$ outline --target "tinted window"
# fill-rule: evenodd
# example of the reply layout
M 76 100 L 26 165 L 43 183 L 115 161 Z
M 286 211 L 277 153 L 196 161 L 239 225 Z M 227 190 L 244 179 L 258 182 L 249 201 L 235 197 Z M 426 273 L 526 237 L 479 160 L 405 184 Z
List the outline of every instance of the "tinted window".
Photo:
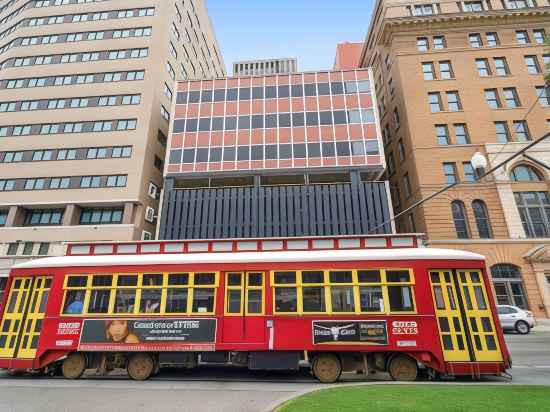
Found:
M 275 114 L 269 114 L 265 116 L 265 127 L 268 128 L 276 128 L 277 126 L 277 115 Z
M 305 96 L 316 96 L 317 93 L 316 86 L 315 84 L 305 84 L 304 87 L 304 92 Z
M 225 99 L 225 89 L 217 89 L 215 90 L 214 91 L 214 101 L 217 102 L 224 101 Z
M 238 149 L 237 156 L 237 160 L 240 161 L 244 161 L 249 160 L 249 155 L 250 153 L 249 146 L 239 146 Z
M 239 129 L 250 129 L 250 116 L 239 116 L 239 125 L 238 123 Z
M 182 162 L 185 163 L 192 163 L 194 162 L 195 154 L 195 149 L 185 149 L 183 152 L 183 158 Z
M 335 155 L 335 150 L 334 143 L 322 143 L 322 156 L 325 157 L 331 157 Z
M 179 104 L 186 104 L 188 95 L 186 92 L 178 92 L 176 98 L 176 103 Z
M 309 126 L 317 126 L 319 121 L 317 112 L 306 112 L 306 125 Z
M 277 87 L 275 86 L 267 86 L 265 89 L 265 98 L 276 98 L 277 96 Z
M 202 118 L 200 119 L 199 120 L 199 131 L 210 131 L 210 127 L 211 119 L 209 118 Z
M 305 121 L 304 114 L 303 112 L 298 112 L 296 113 L 292 113 L 292 123 L 294 127 L 301 127 L 305 125 Z
M 182 152 L 182 150 L 172 150 L 171 149 L 170 154 L 169 162 L 173 164 L 179 164 L 181 160 Z
M 189 92 L 189 103 L 199 103 L 200 101 L 200 91 L 193 91 Z
M 283 114 L 279 114 L 279 127 L 289 127 L 291 126 L 290 117 L 290 113 L 281 113 Z
M 252 128 L 256 129 L 259 128 L 263 128 L 264 126 L 264 116 L 262 115 L 253 115 L 252 118 Z
M 242 100 L 249 100 L 251 97 L 251 89 L 249 88 L 243 88 L 239 89 L 239 99 Z
M 222 149 L 220 148 L 211 148 L 210 151 L 210 158 L 209 156 L 210 162 L 217 162 L 221 161 L 222 155 Z
M 201 101 L 204 102 L 212 102 L 213 94 L 212 90 L 203 90 L 202 93 Z
M 234 130 L 236 129 L 237 119 L 236 117 L 226 117 L 225 122 L 225 130 Z
M 173 132 L 175 133 L 179 133 L 185 131 L 185 119 L 178 119 L 174 121 L 173 128 Z
M 311 157 L 320 157 L 321 155 L 321 145 L 318 143 L 310 143 L 307 145 L 308 149 L 308 156 Z
M 251 146 L 251 160 L 263 160 L 263 146 L 257 145 L 253 146 Z
M 187 119 L 186 126 L 186 131 L 189 132 L 196 132 L 197 130 L 198 119 Z
M 238 96 L 238 89 L 234 88 L 232 89 L 228 89 L 227 92 L 227 101 L 236 101 Z
M 198 150 L 197 148 L 196 161 L 197 162 L 207 162 L 209 157 L 208 150 L 207 148 L 199 148 Z
M 288 144 L 283 144 L 279 146 L 279 155 L 280 159 L 291 159 L 292 157 L 292 145 Z
M 302 97 L 303 95 L 303 87 L 300 83 L 300 85 L 292 85 L 291 88 L 291 96 L 294 97 Z
M 350 147 L 348 142 L 338 142 L 336 143 L 336 147 L 337 155 L 340 156 L 349 156 L 350 154 Z
M 225 147 L 223 153 L 223 160 L 226 161 L 234 161 L 235 159 L 235 154 L 236 152 L 235 147 Z
M 306 156 L 306 145 L 304 144 L 295 144 L 294 147 L 294 158 L 305 158 Z
M 328 83 L 318 83 L 317 88 L 318 86 L 318 94 L 321 95 L 329 95 L 330 93 L 330 88 Z
M 334 120 L 334 124 L 346 124 L 347 122 L 347 118 L 346 111 L 342 110 L 338 110 L 340 111 L 335 111 L 333 112 Z
M 222 117 L 216 117 L 212 119 L 212 130 L 215 131 L 219 131 L 223 130 L 223 126 L 224 118 Z
M 332 112 L 328 111 L 322 111 L 324 112 L 320 112 L 320 124 L 323 125 L 328 125 L 332 124 Z
M 277 145 L 266 145 L 265 148 L 265 158 L 268 159 L 276 159 L 278 158 L 278 154 Z
M 253 87 L 252 90 L 252 98 L 255 99 L 263 99 L 264 95 L 264 91 L 263 87 Z
M 287 85 L 282 85 L 278 87 L 278 97 L 281 98 L 285 98 L 289 97 L 290 93 L 290 87 Z
M 331 84 L 331 91 L 333 95 L 337 95 L 345 93 L 344 92 L 343 82 L 334 82 L 332 83 Z

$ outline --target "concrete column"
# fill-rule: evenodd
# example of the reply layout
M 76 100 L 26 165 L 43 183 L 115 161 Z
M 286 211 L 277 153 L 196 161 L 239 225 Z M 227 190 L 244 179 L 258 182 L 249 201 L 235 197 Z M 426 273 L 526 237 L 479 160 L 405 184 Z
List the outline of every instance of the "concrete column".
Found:
M 515 239 L 526 239 L 526 234 L 522 224 L 521 219 L 515 200 L 511 185 L 509 184 L 501 184 L 497 183 L 497 189 L 502 206 L 510 238 Z
M 8 212 L 5 227 L 11 227 L 16 226 L 16 222 L 18 214 L 20 214 L 18 206 L 11 206 Z
M 122 224 L 131 224 L 135 222 L 133 222 L 134 208 L 134 204 L 129 202 L 125 203 L 124 207 L 123 218 Z
M 65 226 L 72 226 L 77 224 L 77 209 L 75 205 L 73 204 L 69 204 L 65 209 L 62 225 Z

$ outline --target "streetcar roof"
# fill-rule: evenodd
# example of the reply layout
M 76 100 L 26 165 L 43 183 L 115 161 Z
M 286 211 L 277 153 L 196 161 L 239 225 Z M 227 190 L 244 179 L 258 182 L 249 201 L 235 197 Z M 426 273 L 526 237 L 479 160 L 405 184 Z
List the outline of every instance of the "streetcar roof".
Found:
M 485 260 L 484 256 L 471 252 L 449 249 L 425 248 L 404 248 L 402 249 L 365 249 L 343 250 L 292 251 L 216 253 L 155 254 L 123 255 L 92 255 L 51 257 L 33 260 L 15 265 L 14 269 L 65 267 L 111 266 L 181 264 L 238 263 L 266 263 L 317 262 L 340 261 L 377 260 L 399 261 L 407 260 Z

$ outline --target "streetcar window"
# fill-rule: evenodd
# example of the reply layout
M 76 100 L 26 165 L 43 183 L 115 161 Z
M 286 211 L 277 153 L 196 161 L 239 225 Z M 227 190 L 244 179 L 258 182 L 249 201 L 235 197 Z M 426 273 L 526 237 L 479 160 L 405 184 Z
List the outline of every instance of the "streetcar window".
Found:
M 445 304 L 442 290 L 440 286 L 436 286 L 433 288 L 436 302 L 437 309 L 445 310 Z
M 387 282 L 397 282 L 401 283 L 406 282 L 410 282 L 410 275 L 409 271 L 405 270 L 389 270 L 387 271 L 386 272 L 386 278 Z
M 292 287 L 286 287 L 282 288 L 275 288 L 275 312 L 287 312 L 291 313 L 293 312 L 297 312 L 297 289 Z
M 144 274 L 143 277 L 142 285 L 145 287 L 150 286 L 162 286 L 163 282 L 163 275 L 161 274 Z
M 141 293 L 140 306 L 140 313 L 160 313 L 161 309 L 161 303 L 162 289 L 142 289 Z
M 355 312 L 354 296 L 353 291 L 353 286 L 339 286 L 337 287 L 331 287 L 332 312 Z
M 111 292 L 109 289 L 100 289 L 96 290 L 93 290 L 90 295 L 90 299 L 88 307 L 88 313 L 95 313 L 99 314 L 100 313 L 105 314 L 103 313 L 108 313 L 109 309 L 110 300 Z
M 358 271 L 358 279 L 359 283 L 379 283 L 381 280 L 381 275 L 379 270 L 367 270 L 363 271 Z
M 263 292 L 260 288 L 260 290 L 248 290 L 247 305 L 247 312 L 250 314 L 259 314 L 263 313 L 262 302 L 263 296 Z
M 474 292 L 478 308 L 478 310 L 483 310 L 487 309 L 487 307 L 484 296 L 482 288 L 479 286 L 475 286 L 474 288 Z
M 241 293 L 242 293 L 240 289 L 232 289 L 227 291 L 227 312 L 230 313 L 241 313 Z
M 383 298 L 382 289 L 380 286 L 360 286 L 360 308 L 361 312 L 384 312 L 384 302 Z
M 111 287 L 113 282 L 113 276 L 111 275 L 94 275 L 92 281 L 92 286 L 95 287 Z
M 177 285 L 188 285 L 189 281 L 189 276 L 188 272 L 183 274 L 170 274 L 168 278 L 168 284 L 176 286 Z
M 135 305 L 136 291 L 135 289 L 121 289 L 116 291 L 115 300 L 115 306 L 114 313 L 133 313 Z
M 65 314 L 81 314 L 83 311 L 84 291 L 79 290 L 73 291 L 72 290 L 66 292 L 65 298 L 65 302 L 63 312 Z
M 337 270 L 327 271 L 319 270 L 297 271 L 278 271 L 273 273 L 274 301 L 274 313 L 368 313 L 415 312 L 413 292 L 414 281 L 412 272 L 407 269 L 366 269 L 364 270 Z M 326 302 L 330 295 L 330 304 Z
M 167 290 L 167 298 L 165 312 L 168 313 L 187 313 L 188 292 L 188 288 L 172 288 Z
M 194 284 L 197 285 L 213 285 L 216 283 L 215 280 L 215 274 L 213 273 L 196 273 L 194 276 Z
M 88 278 L 87 276 L 69 276 L 67 282 L 67 287 L 86 287 Z
M 390 307 L 390 311 L 395 312 L 406 312 L 414 310 L 412 294 L 411 288 L 408 286 L 388 286 L 388 294 Z
M 248 286 L 256 286 L 261 287 L 263 284 L 263 273 L 251 273 L 249 274 L 248 275 Z
M 195 288 L 193 292 L 193 300 L 192 311 L 195 313 L 209 313 L 214 311 L 214 303 L 215 289 L 211 288 Z
M 277 284 L 295 284 L 296 282 L 296 272 L 275 272 L 274 277 L 274 283 Z
M 324 287 L 303 287 L 303 312 L 326 312 L 325 301 L 325 296 Z
M 350 271 L 332 271 L 334 272 L 329 272 L 329 278 L 331 283 L 352 283 L 353 281 L 352 272 Z
M 138 280 L 138 276 L 136 275 L 119 275 L 118 278 L 117 282 L 117 286 L 125 286 L 129 287 L 133 286 L 137 286 Z

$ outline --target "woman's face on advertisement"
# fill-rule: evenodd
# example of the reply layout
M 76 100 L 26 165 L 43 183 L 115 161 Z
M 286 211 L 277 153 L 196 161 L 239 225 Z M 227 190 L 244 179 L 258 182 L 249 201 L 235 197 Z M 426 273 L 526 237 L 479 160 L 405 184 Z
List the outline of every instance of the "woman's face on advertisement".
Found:
M 112 336 L 112 340 L 115 342 L 119 342 L 124 340 L 128 334 L 128 328 L 127 321 L 113 321 L 110 326 L 109 329 L 110 335 Z

